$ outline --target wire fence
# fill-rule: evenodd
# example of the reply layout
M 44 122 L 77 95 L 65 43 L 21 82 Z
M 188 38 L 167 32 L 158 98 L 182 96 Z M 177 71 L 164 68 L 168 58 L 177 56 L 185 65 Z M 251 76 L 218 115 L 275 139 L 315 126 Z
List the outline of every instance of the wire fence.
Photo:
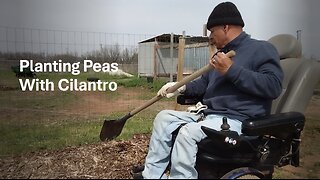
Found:
M 121 34 L 101 32 L 85 32 L 5 27 L 0 27 L 0 121 L 19 125 L 34 124 L 60 123 L 70 121 L 90 121 L 104 118 L 119 113 L 125 113 L 140 106 L 155 95 L 158 89 L 166 82 L 178 73 L 178 63 L 184 61 L 180 67 L 181 73 L 189 74 L 206 64 L 209 56 L 207 37 L 186 37 L 185 42 L 182 46 L 180 40 L 181 35 L 165 34 L 158 35 L 144 34 Z M 132 74 L 138 73 L 140 77 L 145 74 L 147 78 L 111 77 L 101 73 L 82 73 L 76 76 L 72 76 L 66 73 L 43 73 L 39 71 L 34 78 L 16 77 L 13 68 L 23 60 L 33 60 L 33 62 L 45 63 L 55 61 L 59 62 L 60 58 L 64 62 L 76 63 L 86 59 L 90 59 L 101 64 L 107 62 L 115 62 L 119 64 L 119 69 Z M 71 86 L 79 89 L 92 83 L 89 79 L 97 78 L 103 82 L 111 83 L 117 81 L 118 87 L 116 91 L 109 90 L 105 91 L 71 91 Z M 157 112 L 166 108 L 175 109 L 175 100 L 170 101 L 160 101 L 141 113 L 144 119 L 153 119 Z M 23 91 L 21 86 L 26 86 L 27 79 L 35 84 L 32 90 Z M 167 77 L 150 82 L 148 77 L 158 77 L 163 75 Z M 60 90 L 60 81 L 63 88 L 70 87 L 68 91 Z M 38 85 L 40 90 L 35 90 Z M 182 53 L 184 58 L 180 57 Z
M 3 57 L 4 56 L 24 54 L 22 55 L 29 57 L 31 53 L 33 56 L 50 57 L 48 56 L 67 55 L 77 57 L 88 57 L 95 53 L 108 50 L 111 53 L 120 53 L 130 55 L 137 53 L 138 43 L 143 40 L 149 38 L 154 35 L 148 34 L 137 34 L 97 32 L 71 31 L 42 29 L 21 28 L 11 27 L 0 27 L 0 51 Z
M 70 31 L 59 30 L 37 29 L 26 28 L 6 27 L 0 27 L 0 51 L 6 53 L 29 52 L 33 53 L 56 54 L 70 54 L 83 55 L 88 52 L 96 50 L 103 47 L 107 47 L 117 45 L 122 49 L 129 48 L 136 48 L 137 43 L 154 35 L 147 34 L 135 34 L 96 32 Z

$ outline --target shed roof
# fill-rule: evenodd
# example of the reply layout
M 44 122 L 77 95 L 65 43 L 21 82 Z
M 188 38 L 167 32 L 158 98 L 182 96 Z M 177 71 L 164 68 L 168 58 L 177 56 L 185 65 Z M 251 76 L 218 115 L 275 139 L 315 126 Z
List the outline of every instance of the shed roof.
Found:
M 167 42 L 169 43 L 171 38 L 171 34 L 163 34 L 144 40 L 138 43 L 154 42 L 156 39 L 159 42 Z M 197 43 L 208 42 L 208 37 L 200 36 L 185 36 L 186 38 L 186 43 L 188 44 Z M 178 43 L 179 41 L 179 37 L 183 36 L 175 33 L 173 38 L 174 43 Z

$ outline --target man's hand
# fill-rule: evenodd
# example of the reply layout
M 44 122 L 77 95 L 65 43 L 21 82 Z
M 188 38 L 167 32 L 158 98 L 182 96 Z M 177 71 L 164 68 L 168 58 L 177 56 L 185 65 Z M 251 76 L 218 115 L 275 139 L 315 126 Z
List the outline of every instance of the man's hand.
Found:
M 227 72 L 233 63 L 233 61 L 224 54 L 226 53 L 221 52 L 217 53 L 214 57 L 213 55 L 213 58 L 211 58 L 210 63 L 215 69 L 216 70 L 223 75 Z
M 158 91 L 157 95 L 159 96 L 160 95 L 164 97 L 170 98 L 175 96 L 179 94 L 179 93 L 183 93 L 185 91 L 186 87 L 185 85 L 184 85 L 174 92 L 172 93 L 167 93 L 167 91 L 168 89 L 176 84 L 176 82 L 170 82 L 166 84 Z

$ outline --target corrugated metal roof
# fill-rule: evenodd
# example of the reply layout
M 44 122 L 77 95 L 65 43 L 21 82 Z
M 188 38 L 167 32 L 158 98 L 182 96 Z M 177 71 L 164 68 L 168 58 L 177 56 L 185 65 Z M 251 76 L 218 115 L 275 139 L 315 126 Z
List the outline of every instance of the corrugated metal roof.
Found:
M 159 42 L 166 42 L 170 43 L 171 34 L 161 34 L 163 35 L 158 35 L 154 37 L 144 40 L 138 43 L 154 42 L 156 39 L 158 43 Z M 186 36 L 186 44 L 187 44 L 197 43 L 208 42 L 208 37 L 200 36 Z M 173 38 L 174 43 L 178 43 L 179 41 L 179 37 L 183 36 L 182 35 L 176 34 L 174 34 L 174 40 Z

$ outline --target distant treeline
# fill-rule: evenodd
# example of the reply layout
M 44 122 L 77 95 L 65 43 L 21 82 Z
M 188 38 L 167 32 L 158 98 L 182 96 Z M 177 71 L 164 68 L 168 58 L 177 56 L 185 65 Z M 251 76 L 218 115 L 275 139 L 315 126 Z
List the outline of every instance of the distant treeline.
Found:
M 138 61 L 138 51 L 135 47 L 135 49 L 131 49 L 125 48 L 126 49 L 121 49 L 119 45 L 113 45 L 115 46 L 104 47 L 100 47 L 100 49 L 98 50 L 92 51 L 81 56 L 77 55 L 77 53 L 52 54 L 38 53 L 23 52 L 15 53 L 6 53 L 0 52 L 0 58 L 6 59 L 9 60 L 17 60 L 26 59 L 30 60 L 30 59 L 38 61 L 45 61 L 50 62 L 52 61 L 61 59 L 61 60 L 70 62 L 84 60 L 84 59 L 88 59 L 92 60 L 96 62 L 106 62 L 113 63 L 115 62 L 121 64 L 136 64 Z

